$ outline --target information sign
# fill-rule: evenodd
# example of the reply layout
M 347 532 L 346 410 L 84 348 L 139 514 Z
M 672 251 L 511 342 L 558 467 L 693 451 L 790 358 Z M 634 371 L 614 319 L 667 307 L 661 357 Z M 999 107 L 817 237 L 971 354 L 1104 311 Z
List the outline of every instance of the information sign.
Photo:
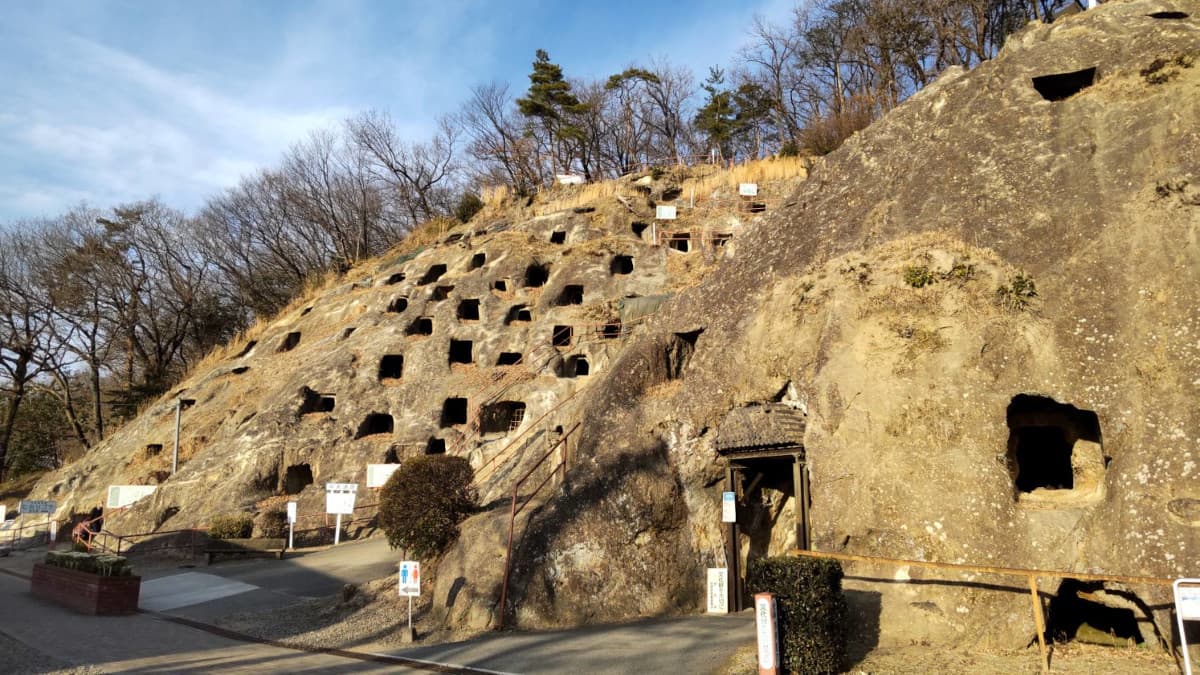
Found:
M 673 220 L 677 218 L 676 205 L 658 205 L 656 208 L 656 219 L 661 220 Z
M 367 488 L 379 488 L 383 487 L 391 476 L 401 465 L 397 463 L 389 464 L 367 464 Z
M 345 515 L 353 514 L 358 485 L 354 483 L 326 483 L 326 513 L 330 514 Z
M 126 507 L 147 496 L 155 492 L 157 486 L 147 485 L 113 485 L 108 488 L 106 507 L 112 509 L 117 509 Z
M 0 503 L 0 526 L 6 521 L 6 512 L 7 506 Z
M 777 639 L 776 624 L 777 618 L 775 596 L 770 593 L 759 593 L 754 596 L 755 600 L 756 631 L 757 637 L 759 671 L 760 675 L 776 675 L 779 671 L 779 653 Z
M 1185 621 L 1200 621 L 1200 579 L 1194 578 L 1183 578 L 1175 580 L 1173 584 L 1174 597 L 1179 636 L 1181 643 L 1181 650 L 1184 656 L 1184 671 L 1186 675 L 1192 675 L 1189 648 L 1186 637 Z
M 398 588 L 400 597 L 419 597 L 420 593 L 420 563 L 415 561 L 404 561 L 399 563 Z
M 736 496 L 734 492 L 730 491 L 726 491 L 722 493 L 722 523 L 731 523 L 736 522 Z
M 739 195 L 752 197 L 758 195 L 758 185 L 755 183 L 739 183 Z
M 724 568 L 707 568 L 707 613 L 728 613 L 728 570 Z
M 287 504 L 287 518 L 289 523 L 294 524 L 297 519 L 297 502 L 293 501 L 289 501 Z
M 49 500 L 20 500 L 18 512 L 21 514 L 53 514 L 57 509 L 57 505 L 55 501 Z

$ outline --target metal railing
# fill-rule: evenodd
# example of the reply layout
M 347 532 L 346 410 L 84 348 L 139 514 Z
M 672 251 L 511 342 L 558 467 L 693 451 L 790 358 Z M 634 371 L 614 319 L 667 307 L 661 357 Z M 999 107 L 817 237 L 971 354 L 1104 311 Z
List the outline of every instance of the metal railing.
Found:
M 520 513 L 556 475 L 560 475 L 561 485 L 565 485 L 569 455 L 567 442 L 573 433 L 580 427 L 580 423 L 576 423 L 514 483 L 512 490 L 508 539 L 500 602 L 498 609 L 497 630 L 503 629 L 507 610 L 507 601 L 513 554 L 516 519 Z M 533 491 L 523 497 L 520 494 L 520 489 L 535 473 L 561 446 L 562 450 L 558 464 L 553 467 Z

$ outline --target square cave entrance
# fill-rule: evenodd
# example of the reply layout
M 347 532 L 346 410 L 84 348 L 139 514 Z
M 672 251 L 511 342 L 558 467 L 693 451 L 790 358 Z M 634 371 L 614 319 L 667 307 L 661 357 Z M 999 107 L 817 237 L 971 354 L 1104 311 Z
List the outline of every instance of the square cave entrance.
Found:
M 468 415 L 468 399 L 460 397 L 454 397 L 445 399 L 442 410 L 440 421 L 440 426 L 444 428 L 447 427 L 466 424 Z
M 308 463 L 288 466 L 285 472 L 282 488 L 285 494 L 290 495 L 298 494 L 307 486 L 313 483 L 314 479 L 311 467 Z
M 1048 505 L 1075 506 L 1082 502 L 1096 501 L 1103 497 L 1105 471 L 1108 461 L 1103 452 L 1100 424 L 1097 414 L 1044 396 L 1021 394 L 1014 397 L 1007 408 L 1006 415 L 1009 432 L 1007 462 L 1018 501 L 1041 501 Z
M 500 401 L 483 406 L 480 415 L 480 434 L 491 437 L 502 436 L 518 429 L 524 420 L 526 403 L 518 401 Z

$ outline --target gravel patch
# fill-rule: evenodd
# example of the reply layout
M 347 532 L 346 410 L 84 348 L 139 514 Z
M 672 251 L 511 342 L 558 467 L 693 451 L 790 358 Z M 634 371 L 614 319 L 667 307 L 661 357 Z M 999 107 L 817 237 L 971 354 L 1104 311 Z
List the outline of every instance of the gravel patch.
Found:
M 90 666 L 74 667 L 63 661 L 45 654 L 0 632 L 0 659 L 4 673 L 12 675 L 49 675 L 90 675 L 103 673 L 106 671 Z

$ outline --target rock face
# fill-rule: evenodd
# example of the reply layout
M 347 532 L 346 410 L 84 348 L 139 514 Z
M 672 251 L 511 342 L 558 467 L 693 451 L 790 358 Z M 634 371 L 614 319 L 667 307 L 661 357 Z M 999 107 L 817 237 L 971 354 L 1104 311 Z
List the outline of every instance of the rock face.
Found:
M 1117 2 L 1015 35 L 1000 56 L 970 72 L 950 72 L 822 161 L 786 202 L 725 247 L 716 270 L 669 299 L 636 332 L 545 351 L 553 366 L 501 384 L 498 401 L 524 402 L 529 439 L 496 462 L 503 443 L 465 433 L 447 399 L 493 400 L 492 365 L 503 351 L 529 353 L 563 325 L 604 324 L 619 314 L 605 302 L 632 293 L 647 297 L 683 286 L 667 273 L 682 257 L 632 236 L 628 218 L 568 213 L 453 242 L 321 297 L 270 326 L 253 350 L 184 383 L 195 417 L 206 407 L 220 412 L 188 436 L 194 445 L 184 469 L 126 515 L 126 525 L 162 526 L 161 515 L 178 506 L 168 525 L 186 525 L 306 481 L 316 481 L 361 479 L 362 464 L 426 450 L 432 438 L 473 458 L 492 510 L 466 521 L 460 541 L 438 565 L 434 607 L 448 627 L 480 628 L 496 620 L 512 482 L 566 435 L 565 482 L 531 500 L 520 516 L 506 619 L 529 628 L 698 609 L 703 603 L 704 568 L 726 565 L 719 504 L 726 464 L 718 453 L 721 422 L 744 406 L 779 403 L 805 416 L 801 439 L 811 483 L 810 538 L 815 549 L 921 560 L 1163 577 L 1197 575 L 1200 438 L 1200 312 L 1200 66 L 1200 14 L 1190 2 Z M 846 580 L 863 626 L 878 621 L 884 641 L 1026 645 L 1033 633 L 1025 580 L 854 565 Z M 164 401 L 100 449 L 40 488 L 88 505 L 103 485 L 129 475 L 146 443 L 168 444 L 171 403 Z M 763 465 L 741 485 L 740 557 L 779 553 L 795 545 L 795 497 L 779 468 Z M 1094 604 L 1129 613 L 1143 639 L 1155 633 L 1144 608 L 1164 602 L 1166 590 L 1144 586 L 1085 588 L 1065 583 L 1050 628 L 1065 631 Z M 387 354 L 404 355 L 399 384 L 379 376 Z M 453 365 L 450 340 L 470 341 L 474 365 Z M 588 377 L 565 377 L 569 355 L 586 355 Z M 531 288 L 530 265 L 550 264 L 545 286 Z M 520 303 L 532 311 L 528 325 L 502 321 Z M 418 317 L 432 318 L 432 336 L 408 335 Z M 615 256 L 632 256 L 633 274 L 614 274 Z M 478 299 L 479 319 L 463 318 L 462 301 Z M 399 296 L 409 303 L 397 318 L 386 307 Z M 277 354 L 290 333 L 301 333 L 294 350 Z M 894 583 L 912 578 L 976 584 Z M 314 484 L 301 497 L 319 500 Z

